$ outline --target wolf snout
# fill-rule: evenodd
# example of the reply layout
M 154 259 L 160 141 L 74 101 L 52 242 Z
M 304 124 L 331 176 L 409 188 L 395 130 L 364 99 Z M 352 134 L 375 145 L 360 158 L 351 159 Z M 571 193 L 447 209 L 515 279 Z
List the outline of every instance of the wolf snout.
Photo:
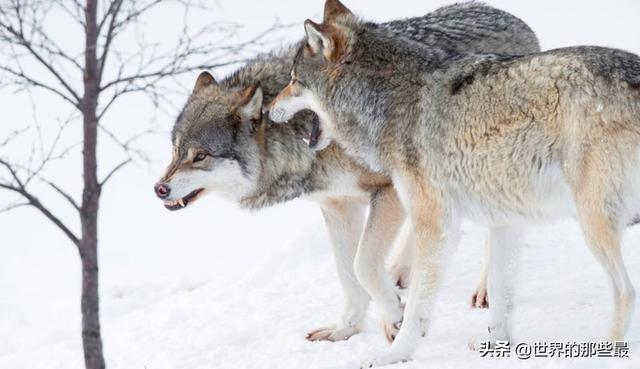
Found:
M 159 183 L 154 186 L 154 191 L 157 196 L 161 199 L 165 199 L 168 195 L 169 197 L 170 189 L 167 184 L 161 183 Z
M 273 107 L 268 111 L 269 117 L 273 122 L 278 123 L 282 123 L 286 122 L 289 118 L 287 113 L 285 109 L 275 106 L 277 107 Z

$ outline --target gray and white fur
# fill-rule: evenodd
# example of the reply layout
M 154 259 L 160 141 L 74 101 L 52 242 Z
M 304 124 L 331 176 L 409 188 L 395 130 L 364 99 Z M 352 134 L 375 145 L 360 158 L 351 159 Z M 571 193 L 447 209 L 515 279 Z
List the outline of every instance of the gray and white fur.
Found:
M 299 46 L 298 44 L 282 51 L 261 56 L 217 83 L 210 75 L 202 75 L 175 124 L 172 134 L 173 160 L 155 189 L 169 209 L 180 209 L 205 193 L 218 193 L 249 209 L 259 209 L 301 197 L 308 198 L 318 203 L 322 209 L 331 238 L 340 281 L 345 294 L 346 305 L 336 323 L 311 332 L 309 339 L 342 340 L 360 331 L 370 296 L 381 306 L 387 336 L 391 341 L 398 329 L 392 325 L 402 317 L 402 311 L 393 283 L 384 273 L 384 258 L 405 218 L 404 214 L 388 176 L 375 173 L 355 161 L 334 143 L 320 152 L 310 149 L 303 138 L 309 137 L 315 116 L 310 112 L 302 112 L 293 117 L 289 125 L 274 125 L 261 111 L 262 105 L 271 103 L 278 92 L 289 83 L 293 57 Z M 447 6 L 421 17 L 393 21 L 378 26 L 393 35 L 403 35 L 447 55 L 466 51 L 523 54 L 538 51 L 539 45 L 535 35 L 524 22 L 510 14 L 480 3 L 472 2 Z M 357 254 L 359 262 L 358 275 L 354 273 L 353 264 Z M 364 212 L 371 203 L 369 218 L 364 225 Z M 407 271 L 408 258 L 396 270 Z
M 374 24 L 361 21 L 343 6 L 322 24 L 306 21 L 307 40 L 296 53 L 291 80 L 270 106 L 273 121 L 284 121 L 302 107 L 311 109 L 319 115 L 323 131 L 369 168 L 389 176 L 410 219 L 415 238 L 410 289 L 400 331 L 390 349 L 364 362 L 366 367 L 409 360 L 420 338 L 427 334 L 435 298 L 447 262 L 458 241 L 460 219 L 468 218 L 490 227 L 489 298 L 491 303 L 489 340 L 509 340 L 514 275 L 522 230 L 532 223 L 568 216 L 579 220 L 588 246 L 609 276 L 614 292 L 614 312 L 608 340 L 622 340 L 629 326 L 636 295 L 621 257 L 620 244 L 622 228 L 632 219 L 640 203 L 640 57 L 624 51 L 599 47 L 572 47 L 523 56 L 485 55 L 451 55 L 436 46 L 425 47 Z

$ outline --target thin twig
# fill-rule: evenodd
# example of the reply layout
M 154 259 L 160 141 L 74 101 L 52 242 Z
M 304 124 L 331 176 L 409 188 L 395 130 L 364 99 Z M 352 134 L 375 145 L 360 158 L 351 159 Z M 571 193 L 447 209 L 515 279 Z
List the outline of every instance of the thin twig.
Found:
M 100 187 L 104 186 L 109 179 L 118 171 L 124 167 L 126 165 L 132 162 L 132 161 L 131 157 L 115 166 L 105 177 L 99 184 Z

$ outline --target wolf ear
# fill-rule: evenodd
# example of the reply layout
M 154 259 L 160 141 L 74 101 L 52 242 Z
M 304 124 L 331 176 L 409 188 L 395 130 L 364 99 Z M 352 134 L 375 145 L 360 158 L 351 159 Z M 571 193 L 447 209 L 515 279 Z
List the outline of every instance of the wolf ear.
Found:
M 236 104 L 234 109 L 243 120 L 258 120 L 262 117 L 263 97 L 263 92 L 259 82 L 243 90 L 239 100 Z
M 322 53 L 328 58 L 332 54 L 335 47 L 335 43 L 330 35 L 326 26 L 318 24 L 308 19 L 304 23 L 306 35 L 307 35 L 307 42 L 309 46 L 314 54 Z
M 352 16 L 353 14 L 349 9 L 338 0 L 326 0 L 324 8 L 324 14 L 323 23 L 333 22 L 336 18 L 341 17 L 348 16 Z
M 203 88 L 212 85 L 216 85 L 217 83 L 212 75 L 208 72 L 204 71 L 205 72 L 201 72 L 197 78 L 194 88 L 192 93 L 196 93 L 202 89 Z

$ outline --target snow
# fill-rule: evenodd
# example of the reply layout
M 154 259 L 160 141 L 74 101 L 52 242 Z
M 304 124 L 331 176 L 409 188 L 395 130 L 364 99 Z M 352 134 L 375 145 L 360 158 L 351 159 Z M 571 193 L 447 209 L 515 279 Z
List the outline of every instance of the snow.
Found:
M 167 137 L 161 137 L 145 146 L 152 156 L 161 160 L 148 168 L 129 167 L 105 190 L 101 218 L 101 300 L 103 337 L 108 368 L 122 369 L 277 368 L 357 368 L 362 359 L 387 347 L 373 306 L 363 333 L 341 343 L 308 342 L 303 338 L 308 331 L 333 323 L 343 304 L 328 240 L 318 208 L 304 200 L 252 214 L 210 196 L 180 213 L 168 213 L 154 197 L 150 188 L 171 155 Z M 79 307 L 79 269 L 76 252 L 60 233 L 32 210 L 23 208 L 0 216 L 0 292 L 0 369 L 76 369 L 82 367 Z M 515 297 L 514 339 L 525 341 L 593 341 L 606 333 L 612 310 L 612 297 L 607 277 L 587 249 L 575 222 L 566 220 L 534 228 L 527 234 Z M 469 341 L 484 335 L 489 312 L 468 307 L 479 274 L 486 230 L 469 223 L 463 225 L 462 241 L 450 265 L 434 311 L 432 329 L 420 345 L 413 362 L 393 366 L 399 368 L 640 368 L 640 320 L 634 317 L 628 336 L 630 359 L 546 359 L 484 358 L 467 348 Z M 544 49 L 575 44 L 611 45 L 640 53 L 640 34 L 637 30 L 640 8 L 638 1 L 499 1 L 487 1 L 525 19 L 537 32 Z M 322 1 L 278 0 L 260 6 L 248 0 L 219 1 L 220 16 L 247 24 L 248 35 L 269 25 L 276 14 L 288 22 L 319 16 Z M 345 2 L 358 13 L 379 21 L 425 13 L 450 1 L 402 1 L 391 8 L 385 0 Z M 640 225 L 627 229 L 623 249 L 631 280 L 640 287 Z M 13 119 L 0 129 L 0 134 L 25 115 L 27 101 L 2 94 L 3 107 Z M 112 120 L 126 123 L 145 119 L 145 110 L 132 103 L 113 115 Z M 76 165 L 63 172 L 72 186 L 78 178 Z M 166 130 L 173 124 L 171 116 L 160 116 L 160 123 Z M 44 200 L 57 210 L 63 204 L 45 195 Z M 293 30 L 292 39 L 301 36 L 302 27 Z M 104 148 L 101 156 L 109 158 L 111 152 Z
M 303 338 L 307 331 L 331 323 L 338 313 L 342 300 L 326 238 L 319 225 L 300 232 L 284 247 L 248 268 L 236 261 L 237 268 L 242 269 L 237 275 L 198 281 L 179 281 L 168 284 L 129 284 L 103 290 L 103 319 L 105 350 L 110 368 L 172 369 L 177 368 L 356 368 L 365 355 L 387 348 L 374 307 L 363 332 L 342 343 L 308 342 Z M 586 248 L 575 223 L 570 220 L 538 228 L 527 235 L 515 301 L 514 334 L 515 340 L 529 342 L 582 342 L 596 339 L 606 331 L 611 311 L 611 294 L 606 277 Z M 428 365 L 439 368 L 471 367 L 478 368 L 534 368 L 542 367 L 583 368 L 637 368 L 640 363 L 640 322 L 635 318 L 629 333 L 630 358 L 592 359 L 551 359 L 481 358 L 479 353 L 466 348 L 470 340 L 479 339 L 486 330 L 488 311 L 471 309 L 468 304 L 479 275 L 485 229 L 464 223 L 461 244 L 449 267 L 434 313 L 431 332 L 420 346 L 413 362 L 397 365 L 403 368 L 422 368 Z M 75 327 L 60 327 L 59 333 L 42 342 L 7 351 L 4 345 L 0 363 L 1 368 L 80 368 L 81 353 Z M 633 281 L 640 281 L 640 256 L 634 246 L 640 241 L 640 226 L 628 229 L 624 245 L 625 259 Z

